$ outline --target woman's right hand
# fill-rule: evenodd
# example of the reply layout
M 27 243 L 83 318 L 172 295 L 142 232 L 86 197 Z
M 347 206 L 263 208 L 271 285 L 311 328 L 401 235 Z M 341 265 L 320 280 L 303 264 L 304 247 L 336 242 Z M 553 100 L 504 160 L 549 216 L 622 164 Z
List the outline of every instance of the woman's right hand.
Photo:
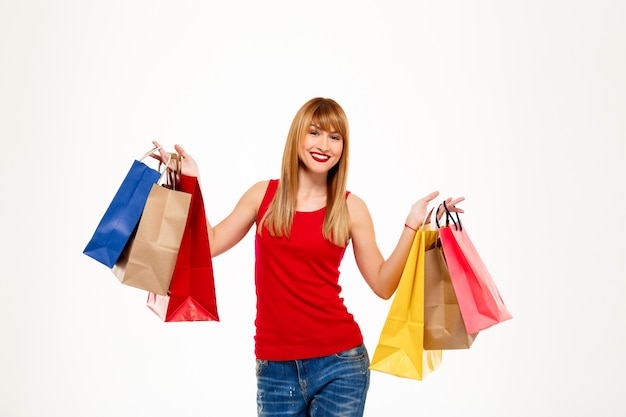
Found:
M 180 145 L 176 144 L 175 146 L 175 150 L 181 157 L 181 172 L 183 175 L 195 177 L 200 178 L 200 174 L 198 165 L 195 161 Z M 162 148 L 160 144 L 156 141 L 152 141 L 153 145 L 158 148 L 160 147 L 159 152 L 160 156 L 153 154 L 151 156 L 156 159 L 159 159 L 162 163 L 166 163 L 170 156 L 168 152 Z

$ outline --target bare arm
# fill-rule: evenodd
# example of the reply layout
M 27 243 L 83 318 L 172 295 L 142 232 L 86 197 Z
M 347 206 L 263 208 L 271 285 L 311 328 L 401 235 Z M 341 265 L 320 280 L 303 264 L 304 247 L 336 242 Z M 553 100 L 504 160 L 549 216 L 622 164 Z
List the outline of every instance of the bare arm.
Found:
M 374 227 L 369 211 L 365 203 L 353 194 L 349 194 L 348 201 L 351 223 L 350 230 L 355 258 L 358 267 L 365 280 L 375 294 L 384 299 L 390 298 L 396 290 L 416 232 L 408 227 L 403 227 L 397 245 L 389 257 L 385 260 L 380 251 L 376 242 Z M 415 230 L 421 225 L 426 215 L 428 203 L 438 196 L 439 192 L 434 192 L 418 200 L 412 207 L 405 223 Z M 448 198 L 447 202 L 451 207 L 463 200 L 463 198 L 454 199 Z M 455 207 L 454 211 L 463 212 Z
M 242 240 L 256 221 L 257 212 L 267 188 L 268 181 L 262 181 L 255 184 L 243 194 L 233 210 L 228 216 L 215 226 L 213 228 L 207 218 L 208 231 L 212 257 L 217 256 L 225 252 Z

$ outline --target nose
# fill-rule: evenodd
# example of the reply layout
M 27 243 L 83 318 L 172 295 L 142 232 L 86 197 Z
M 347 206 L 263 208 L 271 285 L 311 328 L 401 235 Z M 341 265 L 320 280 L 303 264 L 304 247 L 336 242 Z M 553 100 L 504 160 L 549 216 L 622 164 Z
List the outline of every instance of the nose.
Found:
M 329 134 L 325 132 L 321 133 L 318 138 L 317 146 L 320 150 L 326 152 L 329 148 L 329 143 L 330 141 Z

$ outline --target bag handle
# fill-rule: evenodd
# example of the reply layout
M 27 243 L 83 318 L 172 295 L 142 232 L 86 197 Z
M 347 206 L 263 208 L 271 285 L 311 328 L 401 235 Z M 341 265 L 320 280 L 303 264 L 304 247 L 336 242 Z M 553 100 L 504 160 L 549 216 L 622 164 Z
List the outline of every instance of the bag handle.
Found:
M 440 204 L 436 209 L 434 207 L 430 209 L 429 213 L 425 216 L 420 230 L 424 230 L 424 227 L 427 223 L 428 218 L 428 224 L 432 224 L 432 219 L 433 215 L 435 217 L 435 221 L 437 225 L 437 233 L 439 228 L 439 225 L 437 215 L 442 205 Z M 437 234 L 436 238 L 432 246 L 425 248 L 428 250 L 435 248 L 441 248 L 441 242 L 438 232 Z
M 156 151 L 162 149 L 162 146 L 158 146 L 153 148 L 138 159 L 140 162 L 152 154 Z M 171 161 L 173 155 L 177 155 L 170 152 L 168 160 L 165 164 L 166 169 L 169 165 Z M 157 171 L 161 172 L 161 167 L 162 163 L 160 159 Z M 165 170 L 162 174 L 161 178 L 162 180 L 163 175 L 165 172 Z M 178 161 L 180 161 L 180 157 L 179 156 Z
M 446 226 L 449 226 L 449 221 L 451 220 L 455 228 L 455 230 L 459 230 L 462 231 L 462 226 L 458 212 L 455 212 L 456 218 L 456 222 L 451 212 L 449 210 L 446 204 L 445 200 L 444 200 L 437 210 L 442 206 L 444 207 L 446 214 Z M 440 228 L 440 225 L 438 220 L 436 216 L 436 223 L 438 228 Z
M 162 185 L 164 177 L 168 170 L 169 169 L 167 169 L 171 162 L 172 158 L 172 156 L 177 154 L 174 154 L 170 153 L 167 162 L 165 163 L 165 167 L 163 171 L 161 172 L 161 168 L 162 162 L 159 158 L 159 163 L 157 171 L 161 173 L 161 174 L 157 183 L 158 184 Z M 143 161 L 146 158 L 152 154 L 156 151 L 162 149 L 162 146 L 156 146 L 149 151 L 147 152 L 138 159 L 139 162 Z M 180 158 L 177 160 L 180 161 Z M 178 166 L 180 165 L 179 163 Z
M 152 149 L 144 154 L 144 155 L 139 158 L 138 160 L 141 161 L 147 157 L 149 156 L 156 151 L 161 149 L 163 147 L 161 146 L 157 146 Z
M 181 173 L 182 166 L 182 162 L 180 154 L 170 152 L 168 161 L 165 165 L 165 169 L 162 175 L 168 174 L 166 178 L 165 186 L 173 190 L 176 190 L 176 186 Z M 175 161 L 176 165 L 174 169 L 168 166 L 172 161 Z M 160 160 L 159 165 L 159 171 L 161 170 L 161 166 L 162 162 Z
M 168 171 L 168 167 L 170 164 L 172 160 L 172 155 L 170 154 L 166 163 L 165 163 L 163 171 L 161 172 L 161 166 L 162 162 L 160 161 L 159 160 L 158 171 L 162 173 L 161 174 L 161 175 L 157 183 L 157 184 L 162 185 L 163 185 L 163 179 L 165 178 L 166 174 Z
M 422 231 L 423 230 L 425 225 L 427 224 L 427 219 L 430 219 L 431 218 L 434 210 L 434 207 L 433 207 L 424 218 L 421 227 Z M 430 222 L 430 220 L 428 222 L 429 224 Z
M 158 170 L 161 174 L 161 176 L 157 182 L 159 184 L 161 184 L 168 167 L 171 161 L 173 153 L 172 155 L 170 152 L 169 156 L 170 155 L 166 163 L 165 164 L 165 168 L 163 172 L 161 172 L 161 166 L 162 162 L 159 160 Z M 162 146 L 158 146 L 153 148 L 138 159 L 140 162 L 152 154 L 156 151 L 162 149 Z
M 439 219 L 436 214 L 435 217 L 435 219 L 436 225 L 438 229 L 442 227 L 441 226 L 439 222 Z M 442 208 L 443 204 L 440 204 L 437 209 L 437 214 L 438 214 L 440 209 Z M 449 219 L 450 218 L 446 217 L 446 226 L 449 226 Z M 455 221 L 452 218 L 453 222 Z

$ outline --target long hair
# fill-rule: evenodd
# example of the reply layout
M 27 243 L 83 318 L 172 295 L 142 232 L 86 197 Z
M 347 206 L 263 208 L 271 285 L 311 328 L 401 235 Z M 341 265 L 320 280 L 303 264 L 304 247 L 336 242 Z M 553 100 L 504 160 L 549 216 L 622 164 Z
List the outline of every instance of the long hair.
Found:
M 308 131 L 313 121 L 326 131 L 334 130 L 343 137 L 343 149 L 341 157 L 335 166 L 328 172 L 327 185 L 327 200 L 325 217 L 322 230 L 324 238 L 339 246 L 345 246 L 349 239 L 349 215 L 346 200 L 346 194 L 349 152 L 349 128 L 347 118 L 341 106 L 332 99 L 318 97 L 310 100 L 301 107 L 294 118 L 288 133 L 283 155 L 280 181 L 275 195 L 260 223 L 259 234 L 265 225 L 272 236 L 289 236 L 296 209 L 298 182 L 298 171 L 300 164 L 298 153 L 301 141 Z

